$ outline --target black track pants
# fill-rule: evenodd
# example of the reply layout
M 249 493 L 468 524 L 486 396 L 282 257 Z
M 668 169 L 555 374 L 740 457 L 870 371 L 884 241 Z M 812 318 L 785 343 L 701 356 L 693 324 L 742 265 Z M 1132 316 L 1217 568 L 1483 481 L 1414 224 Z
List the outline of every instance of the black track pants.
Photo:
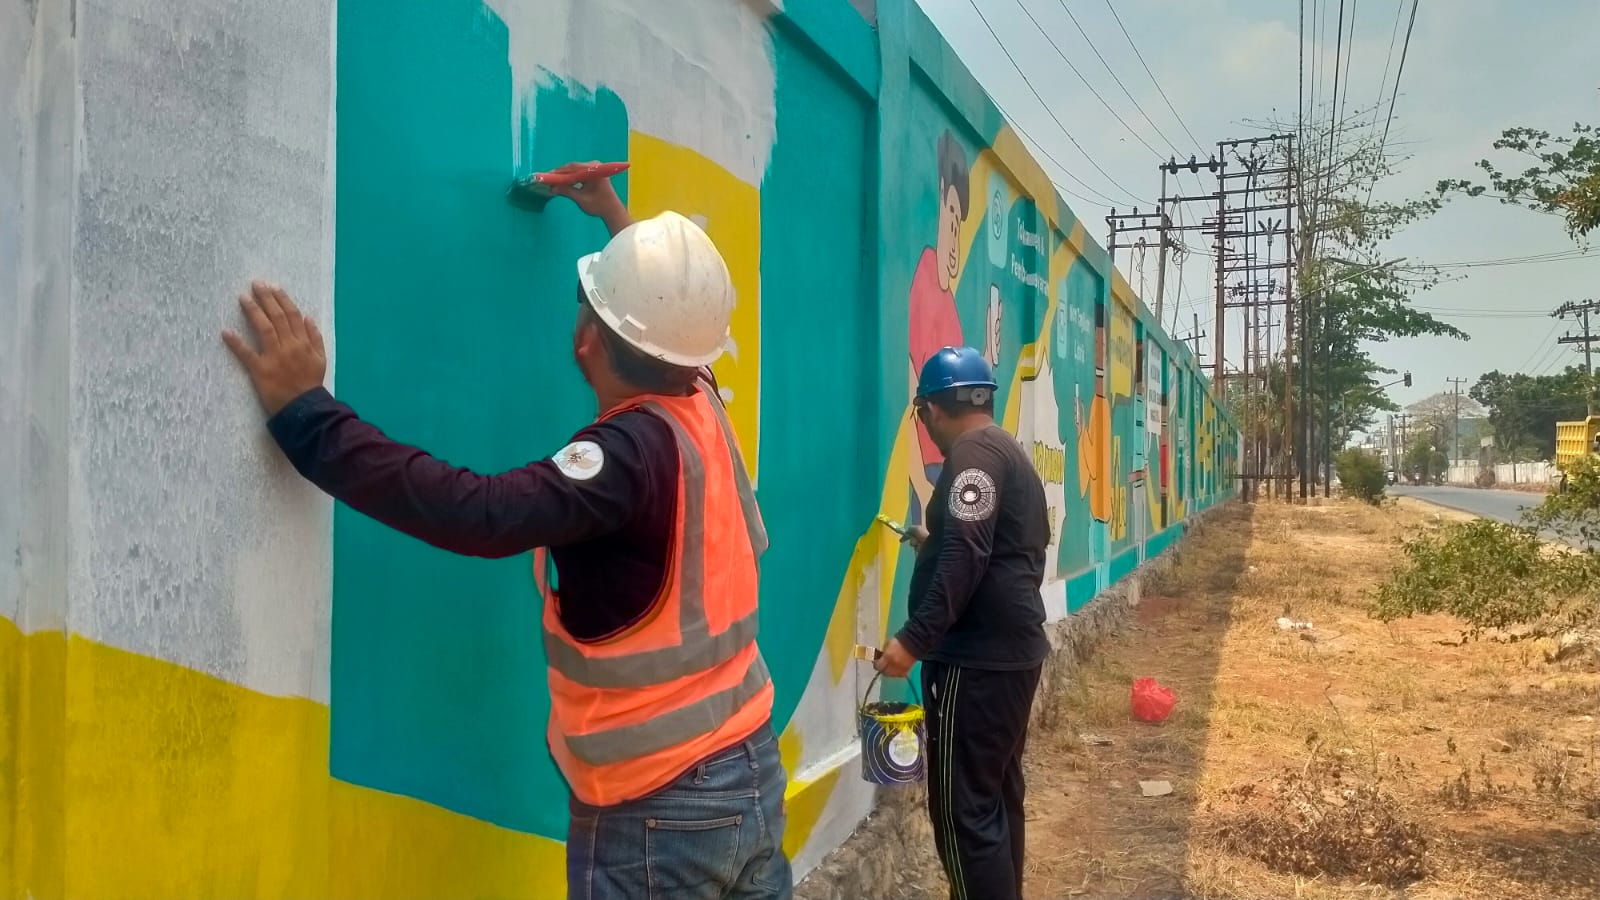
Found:
M 951 900 L 1016 900 L 1021 897 L 1025 837 L 1023 756 L 1030 711 L 1040 677 L 1040 667 L 1017 671 L 985 670 L 926 661 L 922 665 L 922 684 L 926 711 L 929 775 L 929 810 L 937 850 L 951 886 Z

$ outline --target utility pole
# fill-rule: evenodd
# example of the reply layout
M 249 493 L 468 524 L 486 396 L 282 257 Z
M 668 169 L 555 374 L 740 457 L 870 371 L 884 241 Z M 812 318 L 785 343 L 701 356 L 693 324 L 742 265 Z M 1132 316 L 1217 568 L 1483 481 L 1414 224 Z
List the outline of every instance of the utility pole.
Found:
M 1331 385 L 1331 313 L 1330 306 L 1324 297 L 1321 302 L 1322 318 L 1320 332 L 1323 337 L 1321 342 L 1322 356 L 1322 370 L 1324 379 L 1322 452 L 1323 456 L 1323 477 L 1324 499 L 1331 497 L 1332 462 L 1331 457 L 1332 409 L 1332 399 L 1328 389 Z
M 1403 413 L 1395 416 L 1400 430 L 1400 437 L 1399 464 L 1396 469 L 1397 473 L 1403 468 L 1405 455 L 1408 451 L 1409 424 L 1414 415 L 1408 413 Z
M 1167 198 L 1173 203 L 1212 201 L 1216 214 L 1182 230 L 1198 230 L 1212 238 L 1216 277 L 1212 368 L 1221 395 L 1239 399 L 1250 412 L 1242 462 L 1243 497 L 1253 500 L 1262 481 L 1287 493 L 1293 454 L 1292 355 L 1294 351 L 1291 284 L 1295 263 L 1293 224 L 1295 177 L 1293 134 L 1272 134 L 1217 141 L 1217 153 L 1207 168 L 1217 176 L 1217 188 L 1214 194 Z M 1229 377 L 1226 355 L 1228 331 L 1237 324 L 1242 326 L 1239 341 L 1243 355 L 1235 377 Z M 1281 405 L 1269 402 L 1274 386 L 1275 343 L 1282 347 L 1282 382 L 1285 396 Z M 1164 173 L 1199 168 L 1193 157 L 1187 165 L 1171 162 L 1163 166 Z M 1273 339 L 1275 328 L 1286 330 L 1281 344 Z
M 1395 417 L 1390 414 L 1385 435 L 1387 447 L 1388 467 L 1391 472 L 1398 473 L 1399 469 L 1396 447 Z
M 1170 217 L 1165 210 L 1166 199 L 1163 195 L 1159 209 L 1154 212 L 1141 212 L 1137 206 L 1129 213 L 1119 213 L 1114 207 L 1106 218 L 1109 229 L 1107 249 L 1114 263 L 1116 249 L 1146 249 L 1149 242 L 1142 236 L 1130 241 L 1119 241 L 1118 235 L 1144 232 L 1154 230 L 1159 234 L 1158 268 L 1154 308 L 1155 317 L 1158 324 L 1162 321 L 1164 306 L 1165 268 L 1173 242 L 1168 233 L 1172 226 Z M 1142 277 L 1143 269 L 1141 255 L 1140 260 L 1140 272 Z M 1165 179 L 1163 174 L 1163 194 Z
M 1452 456 L 1451 465 L 1455 464 L 1460 458 L 1459 424 L 1460 414 L 1461 385 L 1466 383 L 1467 379 L 1451 377 L 1445 380 L 1452 385 L 1454 405 L 1452 433 Z
M 1193 330 L 1187 335 L 1177 338 L 1178 341 L 1191 344 L 1191 348 L 1194 355 L 1197 360 L 1202 359 L 1202 353 L 1199 341 L 1207 336 L 1206 332 L 1200 330 L 1197 312 L 1193 317 Z
M 1569 332 L 1558 339 L 1558 344 L 1576 344 L 1582 346 L 1585 359 L 1585 369 L 1589 382 L 1587 394 L 1587 411 L 1589 415 L 1595 414 L 1594 396 L 1595 392 L 1593 358 L 1593 344 L 1600 340 L 1600 335 L 1594 334 L 1591 329 L 1591 314 L 1600 311 L 1600 301 L 1589 299 L 1581 302 L 1570 301 L 1553 311 L 1551 316 L 1564 320 L 1571 314 L 1581 322 L 1582 335 Z

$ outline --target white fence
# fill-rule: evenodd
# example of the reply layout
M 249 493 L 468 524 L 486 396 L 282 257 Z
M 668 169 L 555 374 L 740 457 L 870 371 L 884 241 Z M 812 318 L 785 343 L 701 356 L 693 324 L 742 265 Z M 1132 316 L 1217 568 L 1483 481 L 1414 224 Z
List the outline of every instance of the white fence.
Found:
M 1558 477 L 1558 471 L 1552 463 L 1542 462 L 1500 464 L 1493 467 L 1492 473 L 1480 471 L 1481 467 L 1476 461 L 1460 460 L 1449 467 L 1446 479 L 1448 483 L 1453 485 L 1510 488 L 1524 486 L 1546 486 L 1554 484 Z M 1492 475 L 1492 482 L 1487 476 Z

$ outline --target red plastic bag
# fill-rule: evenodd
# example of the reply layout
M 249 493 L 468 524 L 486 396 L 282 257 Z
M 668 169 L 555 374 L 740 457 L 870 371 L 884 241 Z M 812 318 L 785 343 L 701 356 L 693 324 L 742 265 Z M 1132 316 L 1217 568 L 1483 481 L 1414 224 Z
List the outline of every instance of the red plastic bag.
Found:
M 1135 717 L 1145 722 L 1158 723 L 1167 718 L 1175 707 L 1176 701 L 1175 694 L 1169 689 L 1161 685 L 1154 678 L 1144 677 L 1136 680 L 1132 685 L 1131 694 L 1132 709 Z

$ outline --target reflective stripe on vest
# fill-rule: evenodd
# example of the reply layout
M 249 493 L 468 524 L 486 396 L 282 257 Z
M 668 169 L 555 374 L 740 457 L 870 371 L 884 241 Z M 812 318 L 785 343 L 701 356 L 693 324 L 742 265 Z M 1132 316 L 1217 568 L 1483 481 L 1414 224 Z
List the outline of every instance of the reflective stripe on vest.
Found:
M 701 388 L 707 395 L 732 459 L 734 475 L 740 498 L 750 543 L 759 568 L 759 559 L 768 547 L 768 538 L 760 517 L 753 489 L 735 436 L 720 396 L 712 385 L 701 379 Z
M 646 722 L 583 735 L 568 735 L 563 738 L 571 752 L 583 762 L 596 766 L 617 763 L 663 750 L 715 729 L 731 718 L 764 689 L 770 680 L 770 674 L 758 650 L 741 681 L 732 687 L 653 718 Z
M 653 400 L 640 404 L 670 426 L 679 450 L 682 474 L 683 529 L 677 563 L 680 644 L 617 657 L 592 658 L 548 630 L 543 638 L 550 667 L 575 683 L 594 688 L 628 688 L 653 686 L 708 669 L 727 661 L 757 639 L 758 613 L 754 611 L 731 623 L 725 631 L 711 635 L 705 611 L 704 592 L 704 513 L 705 465 L 695 444 L 673 414 Z M 730 457 L 752 551 L 757 557 L 766 547 L 766 537 L 744 465 L 719 401 L 707 390 L 709 404 L 716 413 Z

